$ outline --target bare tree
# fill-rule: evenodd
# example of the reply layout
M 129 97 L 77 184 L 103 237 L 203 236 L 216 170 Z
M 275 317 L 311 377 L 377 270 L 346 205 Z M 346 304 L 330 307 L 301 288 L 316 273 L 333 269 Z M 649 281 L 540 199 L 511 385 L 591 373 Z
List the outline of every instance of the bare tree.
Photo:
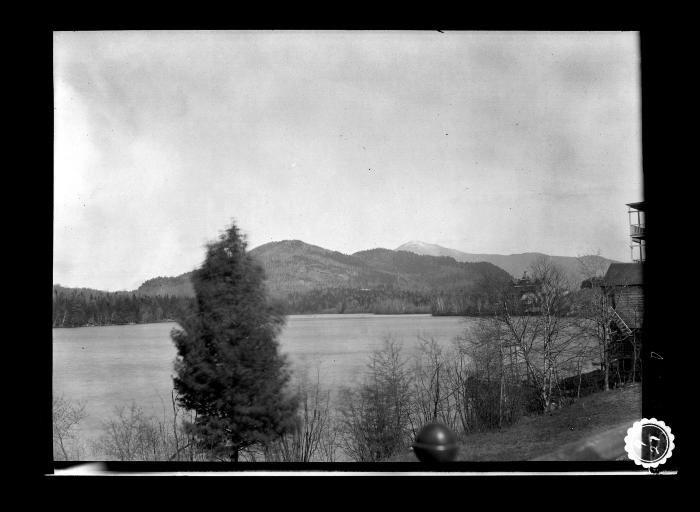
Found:
M 77 436 L 77 430 L 79 423 L 88 415 L 85 411 L 85 403 L 80 402 L 74 403 L 69 400 L 63 395 L 53 397 L 52 413 L 53 435 L 53 451 L 54 459 L 61 460 L 80 460 L 83 449 Z
M 482 319 L 471 329 L 467 330 L 463 336 L 455 340 L 453 351 L 450 355 L 450 388 L 454 398 L 454 404 L 463 432 L 468 433 L 473 430 L 500 428 L 514 422 L 524 410 L 523 372 L 516 357 L 515 346 L 506 334 L 503 326 L 496 317 Z
M 298 398 L 299 407 L 291 431 L 283 435 L 276 441 L 264 447 L 264 454 L 265 460 L 272 461 L 295 462 L 308 462 L 329 456 L 333 457 L 329 441 L 332 437 L 328 432 L 331 427 L 330 406 L 330 391 L 322 389 L 319 370 L 317 367 L 315 382 L 309 382 L 307 373 L 303 373 L 297 385 L 296 393 Z
M 340 440 L 341 445 L 349 457 L 356 461 L 376 461 L 385 460 L 408 446 L 410 439 L 410 378 L 398 343 L 387 337 L 382 348 L 371 355 L 367 374 L 363 382 L 355 388 L 341 388 L 339 395 L 339 420 L 341 433 Z
M 120 407 L 115 408 L 115 418 L 108 420 L 103 423 L 104 432 L 95 443 L 95 448 L 110 458 L 122 461 L 147 460 L 166 460 L 167 458 L 158 442 L 155 433 L 156 429 L 138 406 L 132 401 L 130 408 Z
M 584 334 L 596 341 L 598 350 L 598 357 L 603 375 L 605 392 L 610 389 L 610 342 L 612 338 L 611 326 L 614 320 L 615 313 L 609 302 L 604 289 L 604 276 L 607 266 L 602 260 L 593 256 L 580 256 L 578 260 L 581 273 L 584 277 L 584 287 L 579 293 L 579 310 L 581 317 L 580 328 Z
M 475 334 L 471 352 L 474 363 L 475 375 L 477 379 L 485 381 L 489 389 L 493 389 L 492 382 L 497 382 L 498 388 L 497 398 L 498 406 L 497 426 L 500 428 L 513 422 L 519 414 L 522 405 L 520 401 L 522 379 L 519 359 L 517 353 L 517 346 L 505 334 L 496 318 L 491 318 L 479 322 Z
M 340 445 L 339 436 L 340 423 L 334 410 L 330 410 L 328 418 L 328 425 L 322 432 L 319 445 L 320 459 L 325 462 L 336 462 L 338 457 L 338 453 Z
M 502 335 L 507 337 L 506 345 L 517 365 L 522 364 L 529 380 L 538 391 L 542 410 L 550 411 L 554 404 L 553 399 L 563 370 L 569 366 L 571 361 L 580 356 L 582 336 L 575 317 L 571 316 L 571 300 L 570 296 L 573 286 L 566 274 L 547 257 L 541 257 L 531 266 L 533 281 L 534 308 L 526 312 L 518 304 L 519 297 L 505 293 L 497 316 L 502 328 Z
M 414 436 L 427 423 L 439 421 L 454 429 L 459 422 L 458 414 L 455 402 L 455 394 L 449 372 L 449 355 L 434 338 L 426 339 L 419 337 L 417 350 L 413 360 L 413 366 L 411 376 L 411 393 L 412 397 L 411 418 L 411 425 Z
M 144 413 L 133 401 L 129 407 L 115 407 L 115 415 L 103 423 L 103 432 L 93 444 L 94 451 L 109 459 L 125 461 L 207 460 L 211 455 L 196 444 L 194 435 L 187 426 L 194 420 L 193 413 L 174 406 L 173 417 L 169 418 L 165 412 L 162 419 Z
M 449 373 L 450 387 L 453 393 L 454 398 L 455 410 L 459 423 L 460 428 L 463 433 L 468 433 L 476 428 L 476 414 L 474 400 L 471 392 L 473 383 L 470 378 L 472 373 L 472 360 L 470 352 L 470 341 L 466 336 L 455 340 L 455 346 L 452 353 L 451 363 L 449 367 Z
M 171 424 L 171 430 L 173 450 L 168 459 L 169 461 L 176 460 L 185 460 L 190 461 L 205 460 L 210 456 L 198 448 L 196 437 L 190 426 L 196 422 L 196 411 L 188 410 L 178 405 L 178 400 L 176 391 L 171 389 L 171 401 L 172 415 L 169 419 Z M 164 425 L 168 419 L 164 410 Z
M 541 371 L 537 363 L 538 344 L 541 339 L 541 331 L 542 325 L 537 316 L 521 314 L 520 304 L 516 301 L 519 299 L 505 294 L 501 301 L 500 307 L 495 318 L 497 323 L 494 327 L 495 335 L 508 350 L 517 380 L 527 380 L 531 386 L 538 390 L 543 388 L 544 383 Z

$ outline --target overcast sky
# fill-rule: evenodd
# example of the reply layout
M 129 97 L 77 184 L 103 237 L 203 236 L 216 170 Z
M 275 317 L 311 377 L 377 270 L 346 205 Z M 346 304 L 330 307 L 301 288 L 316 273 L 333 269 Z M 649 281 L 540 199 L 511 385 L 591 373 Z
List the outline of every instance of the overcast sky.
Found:
M 185 273 L 202 263 L 205 243 L 214 239 L 233 219 L 247 236 L 250 248 L 272 241 L 295 239 L 345 253 L 377 247 L 393 248 L 414 239 L 468 252 L 510 254 L 532 251 L 571 256 L 593 253 L 629 262 L 627 203 L 642 200 L 641 144 L 638 34 L 629 32 L 558 33 L 504 32 L 146 32 L 54 33 L 55 194 L 54 215 L 54 283 L 110 290 L 133 289 L 150 277 Z

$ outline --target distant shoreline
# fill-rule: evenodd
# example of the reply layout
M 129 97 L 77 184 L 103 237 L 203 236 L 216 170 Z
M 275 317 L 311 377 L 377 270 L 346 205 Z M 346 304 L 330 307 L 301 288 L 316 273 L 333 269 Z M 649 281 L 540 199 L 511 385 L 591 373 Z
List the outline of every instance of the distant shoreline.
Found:
M 144 322 L 113 323 L 105 324 L 91 324 L 75 326 L 53 326 L 52 329 L 76 329 L 80 328 L 101 327 L 121 326 L 138 325 L 145 325 L 163 323 L 176 323 L 176 320 L 168 319 L 163 319 L 163 320 Z
M 306 317 L 310 318 L 317 317 L 403 317 L 452 317 L 456 316 L 463 317 L 479 317 L 472 315 L 434 315 L 430 313 L 391 313 L 387 314 L 379 313 L 307 313 L 303 314 L 293 314 L 285 315 L 285 317 Z M 128 326 L 131 325 L 143 325 L 165 323 L 176 323 L 176 320 L 169 319 L 163 320 L 146 322 L 116 323 L 93 325 L 69 326 L 57 326 L 51 328 L 53 329 L 74 329 L 94 327 Z

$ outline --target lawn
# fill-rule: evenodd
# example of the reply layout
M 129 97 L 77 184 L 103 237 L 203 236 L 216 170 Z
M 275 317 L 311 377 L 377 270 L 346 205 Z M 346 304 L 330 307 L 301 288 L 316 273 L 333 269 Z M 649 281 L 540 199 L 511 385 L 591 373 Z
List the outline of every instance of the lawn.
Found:
M 597 460 L 626 458 L 624 443 L 627 428 L 642 417 L 641 383 L 605 392 L 598 392 L 582 398 L 570 406 L 543 415 L 522 417 L 515 425 L 500 431 L 470 434 L 463 439 L 457 459 L 463 461 L 512 461 L 535 460 Z M 408 453 L 393 460 L 417 461 L 412 454 Z

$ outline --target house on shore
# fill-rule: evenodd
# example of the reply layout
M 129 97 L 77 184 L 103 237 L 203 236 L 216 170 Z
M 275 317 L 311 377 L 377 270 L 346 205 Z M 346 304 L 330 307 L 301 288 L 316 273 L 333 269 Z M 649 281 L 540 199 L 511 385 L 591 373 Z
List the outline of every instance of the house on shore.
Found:
M 539 280 L 534 279 L 528 276 L 527 271 L 525 271 L 522 277 L 513 281 L 511 288 L 513 296 L 519 306 L 519 313 L 527 315 L 540 313 L 540 300 L 538 296 L 541 284 Z

